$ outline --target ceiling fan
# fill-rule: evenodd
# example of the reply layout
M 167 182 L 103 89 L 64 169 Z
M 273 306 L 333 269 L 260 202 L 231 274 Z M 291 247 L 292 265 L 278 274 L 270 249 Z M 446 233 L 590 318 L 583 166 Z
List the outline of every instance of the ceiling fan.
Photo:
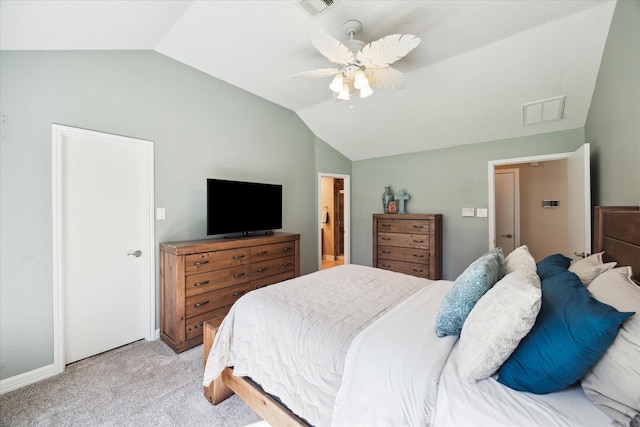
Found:
M 311 36 L 311 42 L 321 54 L 334 63 L 341 65 L 341 68 L 328 68 L 306 71 L 287 76 L 291 78 L 315 78 L 334 77 L 329 87 L 333 92 L 335 98 L 341 100 L 349 100 L 354 91 L 359 89 L 361 98 L 369 96 L 373 93 L 372 88 L 376 88 L 396 90 L 406 87 L 406 79 L 401 72 L 389 66 L 405 56 L 412 50 L 419 45 L 420 39 L 413 35 L 389 35 L 365 45 L 362 41 L 354 39 L 354 35 L 361 31 L 362 25 L 358 20 L 349 20 L 343 24 L 343 30 L 349 36 L 349 40 L 342 42 L 334 38 L 321 29 L 313 29 Z

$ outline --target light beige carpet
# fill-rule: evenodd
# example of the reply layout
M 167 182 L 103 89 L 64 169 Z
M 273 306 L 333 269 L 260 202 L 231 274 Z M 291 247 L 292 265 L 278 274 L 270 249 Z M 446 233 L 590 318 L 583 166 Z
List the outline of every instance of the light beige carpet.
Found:
M 203 365 L 202 345 L 177 355 L 160 340 L 150 341 L 140 341 L 69 365 L 62 374 L 0 396 L 0 425 L 8 427 L 21 426 L 189 426 L 269 427 L 260 417 L 235 395 L 215 407 L 204 397 L 201 386 Z

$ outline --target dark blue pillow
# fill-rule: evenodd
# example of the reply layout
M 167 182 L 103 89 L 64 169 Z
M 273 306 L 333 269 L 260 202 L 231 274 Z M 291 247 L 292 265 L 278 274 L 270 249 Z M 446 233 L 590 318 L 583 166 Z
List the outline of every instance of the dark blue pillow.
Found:
M 537 263 L 537 273 L 542 281 L 543 280 L 556 274 L 565 271 L 570 267 L 571 259 L 566 257 L 563 255 L 558 253 L 547 257 Z
M 578 277 L 573 272 L 565 271 L 556 274 L 542 281 L 542 306 L 534 326 L 507 361 L 500 367 L 498 382 L 516 390 L 542 394 L 548 393 L 563 389 L 575 383 L 593 366 L 612 343 L 622 322 L 635 313 L 621 313 L 611 307 L 592 298 Z

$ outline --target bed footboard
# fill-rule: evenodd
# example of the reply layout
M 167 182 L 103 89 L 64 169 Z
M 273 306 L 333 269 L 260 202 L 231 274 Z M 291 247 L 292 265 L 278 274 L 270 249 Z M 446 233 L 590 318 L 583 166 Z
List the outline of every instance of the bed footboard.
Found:
M 307 426 L 307 424 L 269 395 L 249 379 L 238 377 L 233 375 L 233 368 L 227 367 L 218 378 L 214 379 L 208 387 L 204 387 L 204 395 L 211 403 L 215 405 L 223 401 L 235 393 L 249 406 L 264 419 L 272 425 L 283 426 Z M 219 328 L 204 322 L 203 338 L 204 360 L 205 365 L 216 334 Z
M 210 385 L 204 388 L 204 395 L 211 403 L 215 405 L 223 401 L 235 393 L 224 383 L 221 374 L 221 376 L 212 381 Z M 204 321 L 203 332 L 204 364 L 206 367 L 206 362 L 217 332 L 218 327 Z

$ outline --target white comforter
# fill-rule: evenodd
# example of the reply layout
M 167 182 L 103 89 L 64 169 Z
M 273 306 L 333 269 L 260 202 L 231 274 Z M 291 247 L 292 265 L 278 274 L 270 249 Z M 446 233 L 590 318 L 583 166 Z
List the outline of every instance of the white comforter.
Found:
M 269 393 L 279 397 L 295 413 L 303 416 L 310 424 L 318 426 L 329 425 L 336 395 L 341 383 L 346 355 L 352 339 L 365 328 L 403 300 L 430 284 L 429 280 L 359 265 L 344 265 L 301 277 L 249 293 L 236 302 L 220 327 L 206 365 L 203 382 L 205 386 L 218 376 L 226 366 L 234 366 L 234 375 L 249 376 Z

